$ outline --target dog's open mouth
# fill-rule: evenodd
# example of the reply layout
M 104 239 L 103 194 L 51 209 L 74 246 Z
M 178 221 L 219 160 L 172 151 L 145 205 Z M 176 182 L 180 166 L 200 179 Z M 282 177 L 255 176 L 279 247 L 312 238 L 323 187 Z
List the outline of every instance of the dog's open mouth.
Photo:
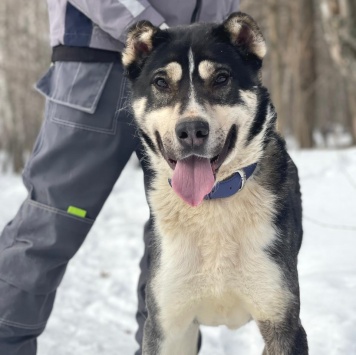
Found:
M 172 187 L 177 194 L 187 203 L 192 206 L 198 206 L 203 200 L 205 196 L 211 192 L 215 183 L 216 174 L 234 146 L 236 141 L 237 133 L 236 126 L 233 125 L 228 134 L 223 147 L 219 154 L 211 158 L 200 157 L 195 155 L 188 156 L 188 157 L 181 160 L 174 160 L 166 155 L 163 149 L 163 144 L 160 144 L 160 148 L 164 157 L 168 163 L 170 167 L 174 170 L 172 180 Z
M 210 159 L 211 168 L 214 174 L 215 175 L 227 157 L 231 150 L 234 146 L 236 142 L 237 134 L 236 126 L 234 124 L 230 129 L 221 152 L 217 155 Z M 177 160 L 171 159 L 165 152 L 161 141 L 159 144 L 163 156 L 171 168 L 175 170 L 177 164 Z M 209 159 L 207 158 L 199 158 L 202 159 Z

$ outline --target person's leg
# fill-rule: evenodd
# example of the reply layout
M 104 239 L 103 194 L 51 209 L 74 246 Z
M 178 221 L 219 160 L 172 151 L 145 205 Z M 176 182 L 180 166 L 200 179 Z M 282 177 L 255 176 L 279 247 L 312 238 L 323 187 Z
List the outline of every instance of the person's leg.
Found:
M 69 260 L 76 252 L 85 238 L 132 152 L 137 148 L 138 140 L 134 138 L 135 130 L 127 110 L 123 110 L 125 92 L 121 66 L 119 64 L 57 63 L 40 83 L 40 88 L 48 97 L 46 107 L 46 117 L 33 152 L 24 170 L 23 178 L 29 193 L 28 197 L 13 220 L 6 226 L 0 238 L 0 354 L 13 355 L 34 355 L 36 351 L 36 337 L 43 331 L 52 309 L 56 290 L 62 278 Z M 75 210 L 73 214 L 66 211 L 71 206 L 87 211 L 85 217 Z

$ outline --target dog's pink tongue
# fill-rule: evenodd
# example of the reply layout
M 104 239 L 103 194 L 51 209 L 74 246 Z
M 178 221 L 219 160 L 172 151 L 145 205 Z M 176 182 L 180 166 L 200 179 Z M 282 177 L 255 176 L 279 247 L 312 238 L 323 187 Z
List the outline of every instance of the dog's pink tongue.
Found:
M 175 192 L 187 203 L 192 206 L 198 206 L 203 200 L 205 195 L 211 192 L 215 181 L 211 165 L 209 159 L 192 156 L 183 160 L 177 161 L 172 180 L 172 186 Z

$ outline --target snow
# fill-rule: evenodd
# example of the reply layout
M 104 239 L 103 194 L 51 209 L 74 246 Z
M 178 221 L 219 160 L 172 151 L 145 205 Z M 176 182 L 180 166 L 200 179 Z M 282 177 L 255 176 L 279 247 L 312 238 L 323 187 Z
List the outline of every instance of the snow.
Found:
M 139 273 L 138 264 L 143 251 L 142 232 L 144 223 L 149 216 L 145 200 L 141 172 L 137 167 L 137 162 L 132 159 L 119 180 L 82 248 L 70 263 L 64 280 L 58 291 L 54 310 L 45 332 L 39 339 L 39 355 L 96 355 L 133 354 L 136 349 L 134 334 L 136 330 L 135 316 L 136 304 L 136 285 Z M 309 338 L 310 354 L 351 355 L 356 354 L 356 193 L 356 148 L 340 150 L 294 151 L 291 154 L 299 169 L 302 187 L 304 212 L 304 239 L 299 259 L 299 269 L 301 292 L 301 318 Z M 255 324 L 252 322 L 237 331 L 229 331 L 225 327 L 213 328 L 203 328 L 203 342 L 202 355 L 249 355 L 262 353 L 263 343 Z M 19 176 L 0 174 L 0 229 L 12 218 L 26 194 Z

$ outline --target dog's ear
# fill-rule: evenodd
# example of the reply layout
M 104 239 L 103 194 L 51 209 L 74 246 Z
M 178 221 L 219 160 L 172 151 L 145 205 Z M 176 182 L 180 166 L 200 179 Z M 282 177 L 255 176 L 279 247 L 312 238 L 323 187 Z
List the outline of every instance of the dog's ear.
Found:
M 240 49 L 243 53 L 248 54 L 252 54 L 261 60 L 263 59 L 266 53 L 267 49 L 265 40 L 256 22 L 248 15 L 241 12 L 237 12 L 230 15 L 228 19 L 223 23 L 223 27 L 226 33 L 227 33 L 232 44 Z
M 153 41 L 154 36 L 160 29 L 154 26 L 151 22 L 147 21 L 140 21 L 129 29 L 126 42 L 125 48 L 122 54 L 122 62 L 128 74 L 131 79 L 138 75 L 138 71 L 141 67 L 146 58 L 149 56 L 152 51 L 154 46 Z

